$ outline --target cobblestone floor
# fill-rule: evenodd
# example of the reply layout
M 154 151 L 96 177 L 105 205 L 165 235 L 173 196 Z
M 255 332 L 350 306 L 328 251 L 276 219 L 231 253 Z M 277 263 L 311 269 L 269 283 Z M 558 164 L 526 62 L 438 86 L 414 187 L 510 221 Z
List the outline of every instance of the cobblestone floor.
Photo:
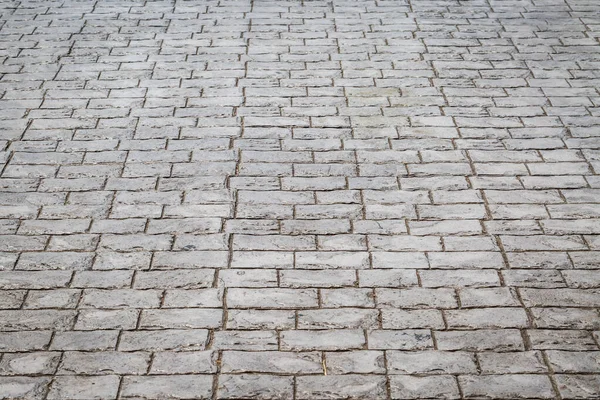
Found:
M 600 4 L 597 0 L 203 1 L 64 1 L 1 1 L 0 22 L 0 398 L 37 399 L 191 398 L 196 399 L 325 399 L 600 398 Z

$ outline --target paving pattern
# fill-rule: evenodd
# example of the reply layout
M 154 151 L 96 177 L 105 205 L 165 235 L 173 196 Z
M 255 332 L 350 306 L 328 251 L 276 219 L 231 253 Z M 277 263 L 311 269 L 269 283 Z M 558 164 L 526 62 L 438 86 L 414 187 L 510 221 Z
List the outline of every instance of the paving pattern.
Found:
M 27 399 L 492 399 L 600 399 L 600 3 L 596 0 L 544 0 L 124 1 L 3 1 L 0 11 L 0 398 Z

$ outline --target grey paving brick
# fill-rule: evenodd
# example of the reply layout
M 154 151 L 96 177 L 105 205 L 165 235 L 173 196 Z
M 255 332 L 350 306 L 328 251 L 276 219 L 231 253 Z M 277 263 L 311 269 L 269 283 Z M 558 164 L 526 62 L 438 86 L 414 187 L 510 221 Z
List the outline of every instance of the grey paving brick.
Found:
M 304 310 L 298 314 L 298 327 L 309 329 L 348 328 L 365 328 L 377 326 L 378 322 L 378 314 L 376 310 L 369 309 L 349 308 L 343 308 L 339 309 Z
M 467 398 L 477 397 L 484 393 L 489 393 L 495 396 L 521 398 L 554 398 L 555 394 L 552 388 L 550 381 L 547 376 L 541 375 L 529 375 L 525 374 L 517 375 L 508 375 L 467 376 L 459 377 L 459 383 L 463 390 L 463 392 Z
M 214 328 L 221 325 L 222 317 L 222 310 L 218 309 L 210 309 L 206 308 L 202 309 L 185 308 L 179 309 L 143 310 L 141 314 L 139 326 L 146 329 L 171 328 L 179 329 L 182 328 Z
M 51 340 L 52 331 L 48 330 L 38 330 L 36 331 L 22 331 L 0 332 L 0 337 L 2 340 L 0 349 L 4 352 L 19 352 L 41 350 L 46 349 Z
M 150 359 L 150 353 L 101 352 L 65 352 L 57 373 L 63 375 L 75 375 L 79 374 L 84 375 L 123 374 L 129 374 L 136 375 L 146 372 Z
M 576 375 L 558 374 L 556 377 L 560 393 L 563 398 L 590 398 L 596 395 L 596 394 L 600 388 L 600 383 L 597 375 Z
M 354 373 L 369 374 L 381 374 L 385 373 L 385 366 L 384 353 L 381 351 L 364 351 L 332 352 L 326 353 L 326 362 L 328 374 L 350 374 Z
M 600 367 L 599 359 L 600 353 L 598 352 L 574 352 L 553 350 L 547 352 L 547 353 L 551 367 L 558 372 L 571 373 L 597 372 Z
M 60 360 L 60 352 L 32 352 L 30 353 L 18 353 L 6 354 L 0 364 L 0 369 L 3 375 L 46 375 L 54 373 Z
M 430 348 L 434 347 L 430 330 L 406 329 L 408 330 L 373 330 L 368 332 L 368 348 L 376 350 L 417 350 Z
M 4 376 L 0 378 L 0 387 L 4 396 L 7 398 L 21 398 L 40 399 L 44 398 L 50 379 L 42 377 L 30 377 L 20 376 L 12 377 Z
M 434 351 L 410 352 L 388 351 L 387 354 L 389 374 L 434 374 L 443 371 L 444 373 L 467 374 L 476 372 L 477 368 L 473 354 L 466 352 L 448 352 Z
M 151 376 L 128 376 L 123 379 L 123 383 L 122 392 L 124 397 L 142 397 L 159 398 L 167 396 L 184 399 L 209 399 L 212 393 L 212 377 L 208 375 L 155 375 Z
M 169 329 L 167 330 L 145 330 L 129 331 L 123 332 L 118 348 L 122 351 L 131 351 L 144 350 L 153 351 L 168 350 L 183 351 L 204 350 L 208 337 L 208 331 L 204 329 Z
M 227 314 L 227 327 L 231 329 L 290 329 L 294 327 L 296 322 L 295 312 L 288 310 L 263 310 L 249 309 L 247 310 L 229 310 Z
M 48 398 L 53 399 L 75 399 L 88 397 L 92 396 L 101 399 L 112 399 L 116 398 L 118 391 L 120 379 L 119 376 L 109 375 L 103 376 L 60 376 L 56 377 L 52 384 L 48 393 Z
M 460 394 L 457 383 L 454 377 L 445 375 L 422 376 L 400 375 L 395 375 L 390 377 L 390 386 L 392 397 L 400 399 L 412 399 L 421 397 L 425 397 L 445 399 L 456 399 L 460 398 Z
M 0 313 L 0 330 L 9 332 L 12 331 L 47 329 L 65 330 L 71 329 L 75 318 L 75 312 L 68 310 L 2 310 Z
M 166 375 L 175 374 L 189 374 L 212 373 L 216 372 L 217 368 L 216 363 L 216 353 L 209 351 L 191 351 L 189 352 L 159 352 L 155 353 L 150 370 L 150 374 L 162 374 Z
M 330 375 L 326 376 L 305 376 L 297 378 L 297 398 L 302 399 L 307 399 L 322 398 L 334 396 L 336 398 L 381 398 L 386 396 L 385 381 L 383 377 L 375 375 Z
M 322 373 L 323 370 L 321 356 L 319 353 L 311 352 L 298 353 L 284 352 L 255 352 L 227 351 L 224 352 L 221 370 L 227 373 L 240 373 L 247 372 L 268 373 L 289 374 L 300 373 L 307 374 Z
M 361 348 L 366 344 L 366 340 L 362 330 L 324 330 L 318 331 L 295 330 L 291 331 L 284 331 L 281 335 L 281 350 L 334 350 L 357 349 Z
M 224 374 L 219 377 L 218 397 L 225 399 L 244 398 L 267 399 L 292 399 L 294 389 L 293 378 L 289 376 L 266 375 L 256 374 L 244 374 L 234 375 Z
M 480 330 L 460 330 L 436 331 L 435 335 L 439 350 L 490 350 L 499 352 L 508 351 L 524 350 L 524 341 L 518 329 L 482 329 Z
M 76 329 L 86 330 L 109 329 L 131 329 L 135 328 L 138 319 L 139 311 L 134 309 L 109 310 L 99 309 L 89 309 L 79 311 L 75 325 Z
M 227 296 L 228 306 L 232 308 L 268 308 L 272 309 L 287 308 L 300 308 L 313 307 L 317 305 L 317 292 L 313 289 L 303 290 L 305 289 L 243 289 L 233 288 L 228 291 Z
M 588 331 L 570 330 L 563 330 L 559 331 L 542 329 L 527 330 L 527 334 L 532 344 L 532 348 L 542 350 L 546 349 L 567 350 L 596 350 L 592 335 Z M 560 338 L 557 340 L 557 336 Z
M 50 348 L 52 350 L 56 350 L 67 351 L 65 350 L 91 351 L 114 350 L 116 346 L 119 333 L 119 331 L 113 330 L 101 330 L 99 331 L 71 331 L 57 332 L 52 341 Z

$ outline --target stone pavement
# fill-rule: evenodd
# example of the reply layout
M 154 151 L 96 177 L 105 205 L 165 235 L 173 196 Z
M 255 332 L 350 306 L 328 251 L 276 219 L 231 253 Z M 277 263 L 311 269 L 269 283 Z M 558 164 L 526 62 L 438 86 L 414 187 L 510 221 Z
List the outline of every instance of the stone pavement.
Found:
M 600 398 L 600 2 L 596 0 L 370 0 L 16 1 L 2 0 L 0 18 L 0 398 L 37 399 L 345 399 Z

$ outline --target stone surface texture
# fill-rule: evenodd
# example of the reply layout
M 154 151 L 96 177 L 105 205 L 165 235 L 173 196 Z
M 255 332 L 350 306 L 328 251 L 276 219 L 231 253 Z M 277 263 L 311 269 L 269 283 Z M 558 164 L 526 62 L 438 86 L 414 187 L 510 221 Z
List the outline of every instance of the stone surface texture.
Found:
M 600 2 L 596 0 L 361 0 L 0 1 L 0 399 L 600 399 Z

